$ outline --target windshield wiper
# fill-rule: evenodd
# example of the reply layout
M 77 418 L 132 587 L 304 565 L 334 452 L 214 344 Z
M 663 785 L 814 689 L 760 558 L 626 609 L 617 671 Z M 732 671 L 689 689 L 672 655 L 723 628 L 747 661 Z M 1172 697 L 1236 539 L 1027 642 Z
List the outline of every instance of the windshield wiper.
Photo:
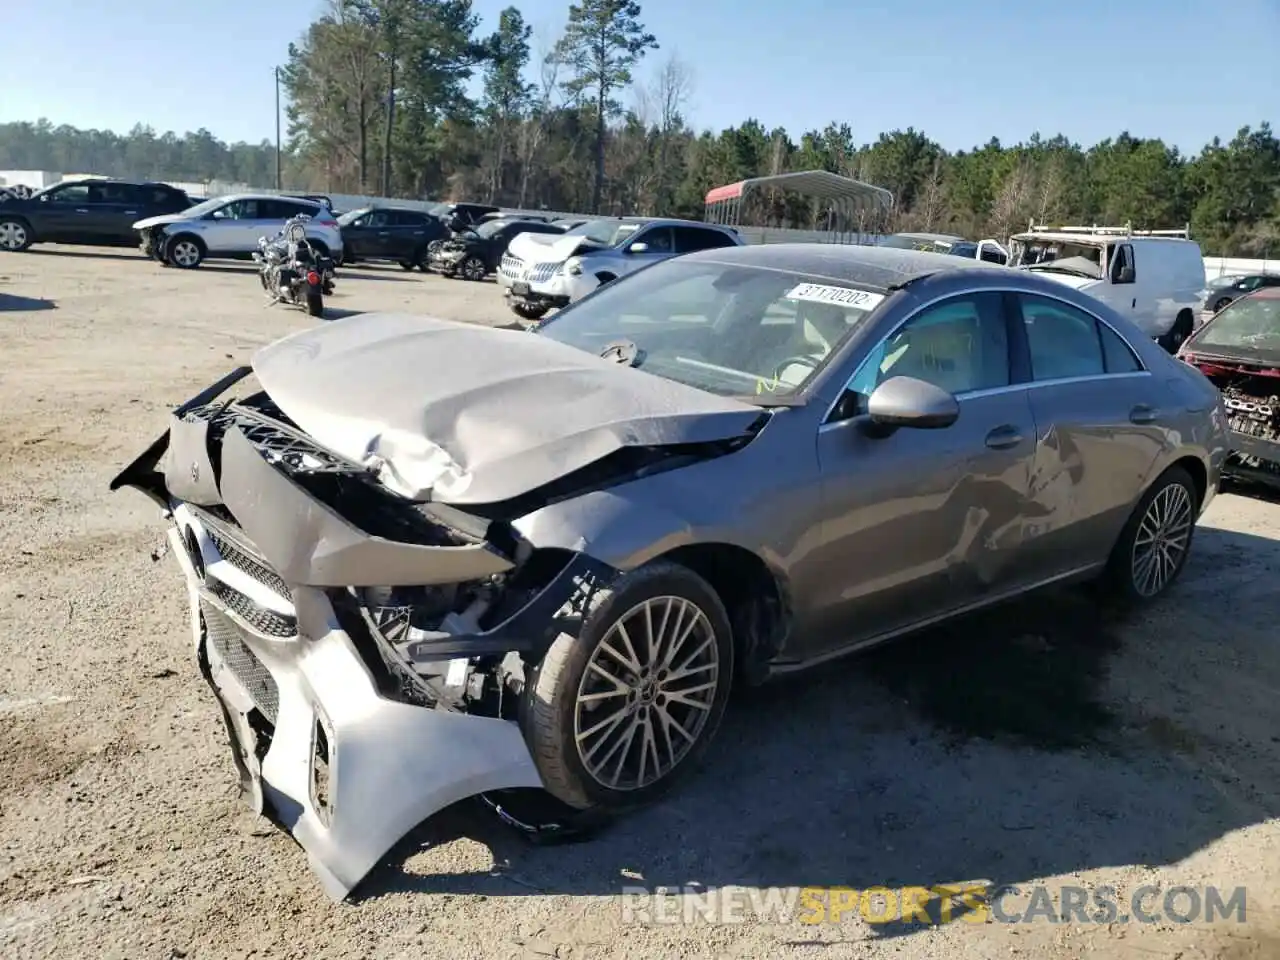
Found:
M 1078 276 L 1090 279 L 1101 279 L 1100 276 L 1095 276 L 1089 272 L 1074 268 L 1054 265 L 1050 263 L 1048 264 L 1038 264 L 1030 265 L 1029 269 L 1033 271 L 1060 272 L 1071 275 Z

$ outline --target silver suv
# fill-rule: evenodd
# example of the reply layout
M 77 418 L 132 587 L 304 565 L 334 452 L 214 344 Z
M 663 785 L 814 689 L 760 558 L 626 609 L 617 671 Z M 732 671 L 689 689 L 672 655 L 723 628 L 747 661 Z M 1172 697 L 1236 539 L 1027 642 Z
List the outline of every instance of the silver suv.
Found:
M 321 202 L 288 196 L 240 194 L 211 199 L 178 213 L 137 220 L 132 227 L 140 233 L 140 245 L 144 253 L 164 263 L 186 269 L 196 268 L 208 257 L 247 259 L 257 250 L 259 238 L 276 236 L 289 219 L 300 214 L 311 218 L 306 225 L 307 236 L 319 254 L 340 263 L 343 251 L 341 230 L 332 211 Z
M 708 249 L 743 245 L 743 240 L 732 228 L 696 221 L 626 217 L 588 220 L 562 234 L 519 233 L 511 241 L 499 265 L 498 279 L 513 311 L 525 319 L 536 319 L 549 311 L 582 298 L 600 286 L 650 264 L 682 254 Z

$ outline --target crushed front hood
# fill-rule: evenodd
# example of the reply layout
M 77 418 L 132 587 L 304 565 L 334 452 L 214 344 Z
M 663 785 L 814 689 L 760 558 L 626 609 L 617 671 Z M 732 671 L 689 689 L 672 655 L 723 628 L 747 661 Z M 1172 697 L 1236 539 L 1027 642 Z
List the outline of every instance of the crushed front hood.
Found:
M 364 314 L 296 333 L 259 351 L 252 364 L 262 386 L 280 408 L 317 441 L 349 459 L 372 466 L 386 486 L 405 497 L 460 504 L 499 502 L 531 491 L 626 447 L 706 442 L 744 436 L 762 413 L 757 407 L 624 367 L 539 335 L 401 314 Z
M 183 213 L 175 213 L 148 217 L 135 222 L 131 228 L 140 230 L 158 226 L 166 225 L 178 222 L 184 219 Z
M 508 246 L 508 252 L 530 263 L 561 263 L 577 252 L 584 244 L 584 238 L 576 235 L 572 236 L 531 233 L 522 233 L 514 236 Z

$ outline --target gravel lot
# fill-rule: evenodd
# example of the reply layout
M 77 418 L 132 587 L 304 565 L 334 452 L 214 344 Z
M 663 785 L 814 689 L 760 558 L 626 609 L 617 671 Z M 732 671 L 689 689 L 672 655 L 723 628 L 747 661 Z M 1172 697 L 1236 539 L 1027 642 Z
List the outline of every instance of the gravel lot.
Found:
M 1192 562 L 1173 597 L 1125 623 L 1071 593 L 1039 598 L 737 700 L 705 771 L 671 799 L 580 845 L 533 848 L 470 804 L 447 811 L 423 826 L 368 882 L 355 902 L 337 906 L 323 897 L 298 847 L 241 807 L 215 704 L 189 660 L 185 598 L 154 507 L 136 493 L 107 494 L 107 481 L 162 429 L 166 412 L 269 341 L 312 321 L 286 308 L 267 309 L 247 264 L 167 271 L 131 252 L 48 247 L 0 258 L 0 957 L 156 958 L 877 957 L 1280 957 L 1280 600 L 1280 504 L 1253 496 L 1222 495 L 1201 525 Z M 1248 886 L 1246 923 L 869 925 L 852 913 L 840 924 L 761 923 L 647 925 L 625 920 L 619 896 L 624 884 L 774 887 L 971 882 L 1115 885 L 1123 897 L 1142 884 Z M 390 269 L 342 270 L 333 314 L 395 308 L 496 324 L 511 320 L 494 287 Z

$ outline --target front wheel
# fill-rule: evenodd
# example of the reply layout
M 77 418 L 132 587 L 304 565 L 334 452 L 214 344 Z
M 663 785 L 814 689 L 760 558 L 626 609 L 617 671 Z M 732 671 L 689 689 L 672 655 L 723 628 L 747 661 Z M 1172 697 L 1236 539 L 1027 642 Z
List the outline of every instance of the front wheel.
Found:
M 205 253 L 203 246 L 199 240 L 194 237 L 180 235 L 169 242 L 166 247 L 164 259 L 169 263 L 183 269 L 193 269 L 199 266 L 204 259 Z
M 1229 297 L 1222 297 L 1215 302 L 1212 307 L 1212 311 L 1215 313 L 1219 312 L 1231 303 L 1232 299 Z
M 487 274 L 487 269 L 483 260 L 477 256 L 472 256 L 463 261 L 459 268 L 462 275 L 465 279 L 475 282 L 482 281 Z
M 315 292 L 308 292 L 306 296 L 306 309 L 309 316 L 314 317 L 322 317 L 324 310 L 324 303 L 322 294 Z
M 0 219 L 0 250 L 15 252 L 25 251 L 32 244 L 32 237 L 30 229 L 24 221 L 13 218 Z
M 1139 603 L 1152 600 L 1166 591 L 1180 575 L 1188 558 L 1194 534 L 1200 498 L 1195 484 L 1189 473 L 1179 465 L 1165 471 L 1143 495 L 1123 529 L 1114 547 L 1102 579 L 1106 591 L 1122 601 Z
M 596 593 L 576 637 L 562 632 L 533 671 L 522 701 L 521 725 L 545 787 L 554 797 L 577 808 L 621 809 L 654 799 L 694 766 L 713 739 L 725 709 L 734 673 L 734 647 L 728 616 L 718 596 L 704 580 L 685 567 L 670 562 L 657 562 L 624 575 L 609 588 Z

